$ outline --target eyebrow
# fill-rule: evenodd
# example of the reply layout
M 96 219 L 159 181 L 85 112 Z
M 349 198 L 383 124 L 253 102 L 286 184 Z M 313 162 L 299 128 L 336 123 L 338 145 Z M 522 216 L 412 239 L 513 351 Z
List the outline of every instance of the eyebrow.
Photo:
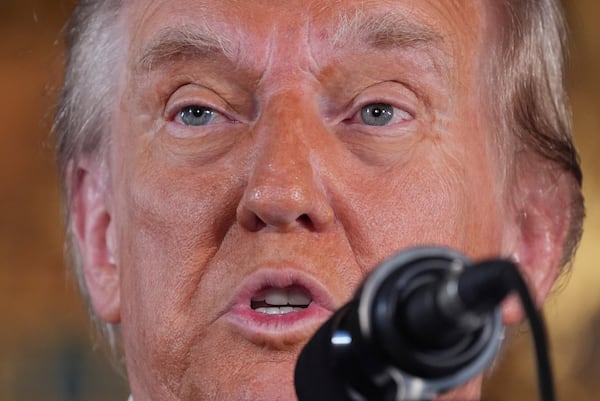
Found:
M 348 43 L 361 43 L 374 48 L 385 49 L 430 46 L 441 50 L 444 40 L 443 35 L 424 25 L 410 20 L 405 17 L 393 12 L 382 15 L 367 14 L 360 9 L 351 14 L 346 12 L 339 15 L 331 33 L 332 42 L 335 47 L 341 47 Z
M 418 47 L 429 45 L 439 49 L 443 40 L 443 36 L 424 25 L 413 22 L 392 12 L 384 15 L 373 15 L 367 14 L 360 10 L 356 10 L 352 15 L 347 12 L 341 13 L 329 31 L 332 45 L 338 48 L 346 46 L 350 43 L 357 43 L 364 44 L 368 47 L 383 49 Z M 135 64 L 135 69 L 147 72 L 174 61 L 180 57 L 201 58 L 218 52 L 231 59 L 235 53 L 233 43 L 225 36 L 220 34 L 209 28 L 207 24 L 199 24 L 192 26 L 169 27 L 162 30 L 143 49 L 139 58 Z
M 167 28 L 159 32 L 153 40 L 142 50 L 141 55 L 135 64 L 136 70 L 150 71 L 163 64 L 171 62 L 178 57 L 205 57 L 212 53 L 218 52 L 230 57 L 234 54 L 233 46 L 230 40 L 223 36 L 215 32 L 204 25 L 201 25 L 192 27 L 186 26 Z

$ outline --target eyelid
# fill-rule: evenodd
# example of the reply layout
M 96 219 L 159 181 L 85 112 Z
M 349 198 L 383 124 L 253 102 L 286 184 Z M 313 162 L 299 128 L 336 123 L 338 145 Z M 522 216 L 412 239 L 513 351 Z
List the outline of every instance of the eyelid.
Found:
M 176 121 L 181 111 L 187 107 L 196 106 L 210 109 L 216 113 L 218 117 L 224 118 L 230 121 L 236 121 L 233 111 L 226 101 L 217 94 L 211 90 L 197 85 L 189 84 L 180 87 L 171 94 L 166 101 L 163 114 L 163 118 L 169 121 Z
M 352 117 L 364 107 L 370 104 L 382 103 L 390 105 L 409 114 L 414 119 L 416 118 L 420 103 L 419 98 L 412 88 L 398 81 L 384 81 L 369 86 L 360 91 L 351 101 L 349 107 Z
M 231 115 L 227 112 L 225 112 L 219 107 L 215 106 L 209 102 L 201 100 L 189 99 L 182 99 L 181 101 L 177 101 L 172 104 L 168 104 L 165 108 L 164 118 L 167 120 L 172 122 L 177 121 L 182 110 L 183 110 L 187 107 L 191 107 L 195 106 L 212 110 L 216 114 L 215 118 L 223 118 L 230 121 L 235 121 L 228 115 Z

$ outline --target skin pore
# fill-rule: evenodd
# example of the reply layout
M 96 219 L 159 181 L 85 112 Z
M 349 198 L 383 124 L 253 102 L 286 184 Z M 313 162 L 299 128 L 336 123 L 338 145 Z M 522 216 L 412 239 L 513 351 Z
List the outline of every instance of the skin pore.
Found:
M 475 258 L 513 254 L 514 217 L 502 194 L 501 156 L 494 152 L 493 127 L 482 108 L 480 60 L 484 59 L 486 14 L 481 2 L 471 0 L 333 1 L 258 1 L 218 1 L 130 0 L 121 21 L 126 57 L 116 97 L 107 159 L 78 166 L 83 172 L 75 221 L 80 227 L 86 278 L 96 313 L 107 321 L 121 324 L 130 386 L 135 400 L 294 400 L 293 371 L 298 351 L 322 322 L 349 299 L 371 269 L 393 253 L 410 246 L 429 244 L 450 246 Z M 279 316 L 268 316 L 252 310 L 251 303 L 272 289 L 298 292 L 312 300 L 309 307 Z M 478 379 L 442 399 L 478 400 L 480 383 Z

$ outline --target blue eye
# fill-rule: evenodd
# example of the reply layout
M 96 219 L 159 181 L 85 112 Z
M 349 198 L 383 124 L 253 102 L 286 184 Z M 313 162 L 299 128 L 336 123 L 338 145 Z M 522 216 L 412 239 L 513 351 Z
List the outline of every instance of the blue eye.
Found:
M 375 126 L 383 126 L 389 124 L 393 120 L 394 116 L 394 107 L 389 104 L 383 103 L 373 103 L 365 106 L 361 109 L 360 114 L 361 119 L 366 125 Z
M 198 106 L 187 106 L 181 109 L 178 115 L 180 120 L 184 125 L 193 126 L 202 126 L 207 125 L 213 121 L 215 117 L 216 112 L 210 108 Z

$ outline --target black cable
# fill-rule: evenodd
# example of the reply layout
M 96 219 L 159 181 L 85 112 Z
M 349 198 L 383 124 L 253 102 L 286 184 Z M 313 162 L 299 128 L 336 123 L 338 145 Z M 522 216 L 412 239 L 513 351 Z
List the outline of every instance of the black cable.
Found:
M 516 265 L 508 260 L 498 259 L 478 263 L 469 269 L 468 274 L 463 274 L 459 281 L 460 291 L 464 305 L 471 311 L 479 310 L 486 312 L 503 300 L 511 292 L 516 292 L 520 299 L 521 304 L 529 322 L 534 342 L 539 391 L 541 401 L 555 401 L 554 385 L 550 359 L 548 349 L 548 341 L 545 326 L 540 314 L 537 310 L 527 286 Z
M 534 342 L 538 375 L 539 393 L 542 401 L 555 401 L 554 385 L 551 364 L 548 349 L 548 343 L 546 331 L 544 323 L 531 297 L 526 284 L 524 280 L 514 265 L 509 269 L 503 269 L 505 280 L 518 294 L 524 310 L 528 318 Z

